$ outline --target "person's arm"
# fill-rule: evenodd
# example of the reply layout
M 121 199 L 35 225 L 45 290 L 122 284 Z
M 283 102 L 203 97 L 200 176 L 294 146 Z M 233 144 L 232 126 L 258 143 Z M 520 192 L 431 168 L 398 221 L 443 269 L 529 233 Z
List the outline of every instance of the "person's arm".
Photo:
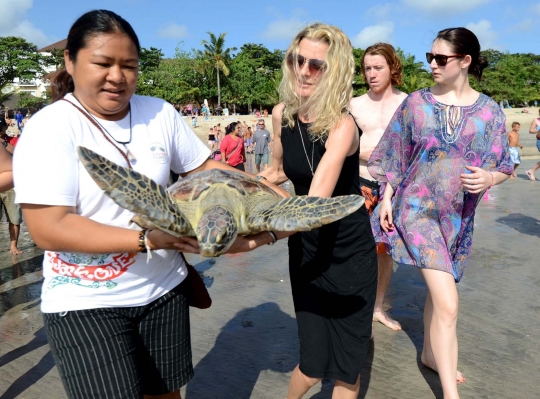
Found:
M 538 127 L 540 123 L 538 120 L 538 118 L 536 118 L 532 120 L 531 125 L 529 131 L 530 134 L 537 134 L 538 132 Z
M 464 188 L 471 194 L 478 194 L 494 186 L 502 183 L 508 179 L 511 175 L 495 171 L 488 171 L 479 167 L 469 166 L 465 166 L 469 170 L 473 172 L 460 174 L 460 179 L 462 182 Z
M 228 141 L 227 136 L 225 136 L 220 142 L 221 161 L 220 162 L 226 165 L 227 163 L 227 158 L 228 154 L 226 152 Z
M 386 183 L 386 185 L 382 201 L 381 202 L 380 216 L 379 216 L 381 227 L 386 233 L 394 229 L 391 200 L 394 193 L 394 190 L 390 184 Z
M 76 252 L 93 254 L 110 253 L 139 252 L 139 231 L 99 223 L 76 213 L 75 207 L 61 206 L 50 206 L 35 204 L 23 204 L 21 206 L 28 229 L 35 243 L 42 249 L 59 252 Z M 148 231 L 147 238 L 149 249 L 177 249 L 176 244 L 180 242 L 187 248 L 197 252 L 198 248 L 196 239 L 188 237 L 177 238 L 159 230 L 153 229 Z
M 6 139 L 4 139 L 0 138 L 0 146 L 4 147 L 6 151 L 12 156 L 15 149 L 15 147 L 6 140 L 7 138 L 6 136 Z M 4 142 L 7 142 L 7 144 L 8 145 L 4 146 Z
M 505 115 L 496 115 L 495 122 L 492 127 L 492 131 L 488 131 L 488 141 L 486 144 L 487 151 L 482 155 L 482 163 L 480 167 L 472 166 L 465 167 L 473 173 L 464 173 L 460 174 L 460 179 L 465 189 L 472 194 L 478 194 L 491 187 L 502 183 L 507 180 L 514 171 L 514 165 L 511 159 L 509 150 L 508 135 L 505 129 Z M 501 113 L 503 112 L 497 106 L 496 110 Z
M 351 115 L 346 115 L 330 133 L 326 142 L 326 150 L 318 166 L 312 181 L 308 196 L 327 197 L 331 197 L 336 185 L 346 157 L 355 153 L 359 145 L 358 131 Z
M 331 131 L 326 143 L 326 151 L 318 166 L 309 191 L 309 196 L 331 197 L 339 176 L 346 157 L 354 153 L 359 144 L 359 138 L 357 133 L 356 126 L 350 116 L 346 116 L 338 125 L 335 129 Z M 260 246 L 273 242 L 273 237 L 267 231 L 247 237 L 240 237 L 233 245 L 227 253 L 245 252 L 252 250 Z M 273 115 L 274 126 L 279 126 L 279 130 L 273 129 L 276 133 L 275 145 L 279 140 L 279 148 L 274 147 L 274 151 L 280 154 L 279 161 L 281 164 L 283 151 L 281 145 L 280 135 L 281 127 L 281 113 L 283 108 L 275 110 L 277 115 Z M 274 233 L 278 240 L 292 235 L 296 232 L 284 232 L 276 231 Z M 275 170 L 268 176 L 274 176 L 277 174 Z M 266 171 L 259 174 L 264 176 Z M 278 164 L 273 167 L 280 167 L 279 163 Z
M 240 148 L 242 159 L 242 161 L 245 165 L 247 161 L 246 157 L 245 148 L 245 142 L 243 138 L 241 137 L 239 137 L 240 141 L 240 144 L 241 148 Z
M 402 181 L 411 162 L 413 147 L 412 133 L 415 129 L 414 123 L 415 103 L 411 95 L 405 99 L 395 112 L 384 133 L 371 155 L 368 162 L 368 171 L 378 182 L 388 182 L 392 187 L 395 190 Z
M 9 190 L 14 186 L 13 182 L 12 161 L 12 156 L 7 149 L 0 145 L 0 192 L 3 192 Z
M 284 104 L 280 103 L 274 107 L 272 113 L 272 120 L 274 137 L 273 146 L 273 160 L 271 165 L 265 170 L 257 174 L 262 176 L 271 183 L 278 185 L 283 183 L 288 180 L 288 178 L 283 169 L 283 149 L 281 141 L 281 133 L 282 115 L 284 107 Z

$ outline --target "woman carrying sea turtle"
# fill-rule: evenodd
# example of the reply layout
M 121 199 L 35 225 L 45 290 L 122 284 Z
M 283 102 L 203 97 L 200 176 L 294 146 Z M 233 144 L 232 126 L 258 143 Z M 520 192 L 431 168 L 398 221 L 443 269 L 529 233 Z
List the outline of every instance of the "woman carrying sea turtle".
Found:
M 27 226 L 36 244 L 45 250 L 43 266 L 44 278 L 41 303 L 48 340 L 66 391 L 71 398 L 139 398 L 147 394 L 155 398 L 180 398 L 180 388 L 193 377 L 188 308 L 184 281 L 188 272 L 179 252 L 199 252 L 196 239 L 184 237 L 177 238 L 157 229 L 144 231 L 132 222 L 133 213 L 115 204 L 94 182 L 77 158 L 76 146 L 84 146 L 123 166 L 131 168 L 151 178 L 160 185 L 166 186 L 171 170 L 183 176 L 214 168 L 233 170 L 230 166 L 208 159 L 210 151 L 194 134 L 171 105 L 162 100 L 134 95 L 137 80 L 140 49 L 138 38 L 130 24 L 112 11 L 98 10 L 83 14 L 70 29 L 64 54 L 66 69 L 60 72 L 52 84 L 54 103 L 34 115 L 25 128 L 14 157 L 14 171 L 18 202 L 22 207 Z M 272 242 L 272 237 L 266 232 L 237 240 L 247 248 Z M 151 259 L 142 252 L 153 250 Z M 56 115 L 66 116 L 58 122 Z

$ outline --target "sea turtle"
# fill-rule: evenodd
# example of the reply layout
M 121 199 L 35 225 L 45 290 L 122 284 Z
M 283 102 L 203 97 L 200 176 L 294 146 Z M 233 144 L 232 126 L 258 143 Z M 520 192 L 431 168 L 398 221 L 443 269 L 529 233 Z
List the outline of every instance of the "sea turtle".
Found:
M 85 147 L 77 147 L 78 156 L 88 172 L 101 189 L 118 205 L 135 213 L 134 221 L 143 227 L 160 229 L 174 236 L 193 236 L 197 238 L 202 256 L 216 257 L 226 252 L 237 236 L 253 234 L 263 231 L 307 231 L 338 220 L 352 213 L 361 207 L 365 199 L 357 195 L 351 195 L 328 198 L 301 196 L 294 196 L 284 199 L 270 188 L 256 180 L 238 172 L 215 169 L 196 173 L 180 180 L 166 189 L 147 177 L 133 170 L 118 165 Z

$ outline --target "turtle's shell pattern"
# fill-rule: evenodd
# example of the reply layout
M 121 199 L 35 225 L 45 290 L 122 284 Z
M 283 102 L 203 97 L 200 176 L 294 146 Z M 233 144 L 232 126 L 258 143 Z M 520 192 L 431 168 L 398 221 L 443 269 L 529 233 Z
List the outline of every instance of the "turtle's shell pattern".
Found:
M 214 189 L 221 189 L 224 196 L 228 195 L 229 190 L 236 190 L 236 195 L 247 196 L 262 192 L 282 198 L 267 186 L 240 173 L 229 171 L 214 169 L 215 170 L 203 171 L 180 180 L 167 189 L 174 200 L 178 202 L 190 201 L 197 201 L 208 190 L 212 187 Z

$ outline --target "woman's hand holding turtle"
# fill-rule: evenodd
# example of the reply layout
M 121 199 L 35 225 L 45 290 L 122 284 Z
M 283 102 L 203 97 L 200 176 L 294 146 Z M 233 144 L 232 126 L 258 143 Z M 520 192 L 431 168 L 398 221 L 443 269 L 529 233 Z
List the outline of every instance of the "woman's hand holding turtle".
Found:
M 199 253 L 199 248 L 197 240 L 192 237 L 176 237 L 157 229 L 152 229 L 147 231 L 146 238 L 146 243 L 149 250 L 162 249 L 172 249 L 188 253 Z
M 472 173 L 464 173 L 460 174 L 460 179 L 464 188 L 471 194 L 476 194 L 480 193 L 489 188 L 494 184 L 494 178 L 493 174 L 489 172 L 478 167 L 470 166 L 465 166 Z

